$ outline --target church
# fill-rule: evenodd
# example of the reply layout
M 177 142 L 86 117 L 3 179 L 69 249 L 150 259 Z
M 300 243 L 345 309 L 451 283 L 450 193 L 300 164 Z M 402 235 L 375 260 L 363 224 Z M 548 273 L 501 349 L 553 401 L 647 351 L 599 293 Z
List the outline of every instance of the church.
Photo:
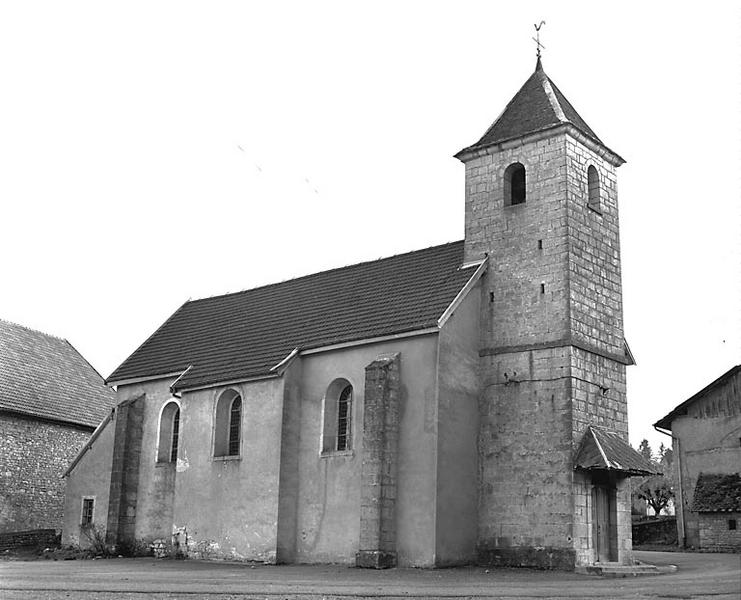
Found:
M 82 543 L 93 528 L 117 547 L 147 544 L 156 554 L 275 563 L 343 563 L 365 567 L 437 567 L 476 563 L 566 569 L 604 563 L 632 564 L 629 477 L 655 472 L 628 444 L 626 367 L 634 362 L 624 338 L 616 170 L 625 161 L 604 144 L 545 73 L 539 56 L 536 69 L 480 139 L 454 155 L 465 167 L 465 236 L 463 240 L 235 293 L 186 302 L 112 373 L 106 383 L 115 388 L 118 402 L 68 469 L 63 543 Z

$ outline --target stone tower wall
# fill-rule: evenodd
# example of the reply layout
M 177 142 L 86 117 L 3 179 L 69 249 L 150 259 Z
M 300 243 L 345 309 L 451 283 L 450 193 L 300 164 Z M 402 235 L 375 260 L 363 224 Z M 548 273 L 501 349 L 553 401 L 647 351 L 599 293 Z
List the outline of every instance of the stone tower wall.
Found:
M 481 426 L 479 438 L 480 481 L 478 558 L 484 564 L 533 565 L 549 568 L 573 568 L 572 529 L 572 414 L 569 346 L 502 353 L 483 357 L 484 389 L 481 400 Z
M 571 333 L 575 339 L 605 352 L 622 354 L 624 343 L 616 171 L 612 164 L 573 138 L 566 136 L 568 208 L 569 274 Z M 588 189 L 587 174 L 589 166 L 594 166 L 598 171 L 600 188 L 600 207 L 597 211 L 588 205 Z
M 466 260 L 474 260 L 488 253 L 489 266 L 482 315 L 485 323 L 481 349 L 484 386 L 481 399 L 479 528 L 478 559 L 489 564 L 523 564 L 564 568 L 593 561 L 591 477 L 573 470 L 573 459 L 587 425 L 602 425 L 627 435 L 627 415 L 615 166 L 564 130 L 524 138 L 495 152 L 466 160 Z M 629 493 L 626 480 L 617 481 L 617 517 L 620 542 L 619 560 L 627 562 L 630 549 Z M 526 168 L 526 203 L 513 206 L 505 206 L 504 171 L 513 162 L 521 162 Z M 587 171 L 591 164 L 599 171 L 600 207 L 589 207 Z
M 488 348 L 504 348 L 562 340 L 568 333 L 568 296 L 567 281 L 564 276 L 568 259 L 566 198 L 567 184 L 566 135 L 534 140 L 522 145 L 472 159 L 466 164 L 465 261 L 479 260 L 485 253 L 489 254 L 488 282 L 486 308 L 488 328 L 484 344 Z M 526 169 L 526 203 L 505 207 L 504 171 L 513 162 L 520 162 Z

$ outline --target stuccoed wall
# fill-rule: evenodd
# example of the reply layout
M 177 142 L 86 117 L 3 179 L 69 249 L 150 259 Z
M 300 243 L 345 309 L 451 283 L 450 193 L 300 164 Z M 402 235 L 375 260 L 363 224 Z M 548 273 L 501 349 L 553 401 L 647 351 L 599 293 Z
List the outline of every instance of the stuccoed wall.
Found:
M 62 545 L 78 545 L 87 546 L 90 542 L 80 530 L 82 503 L 83 497 L 94 497 L 93 525 L 105 534 L 107 525 L 109 496 L 115 425 L 115 415 L 113 420 L 108 423 L 82 457 L 66 480 L 66 489 L 64 503 L 64 517 L 62 533 Z
M 730 474 L 739 472 L 741 463 L 741 446 L 738 441 L 741 436 L 741 394 L 734 391 L 741 389 L 741 382 L 735 381 L 710 393 L 707 397 L 700 400 L 692 408 L 691 415 L 676 417 L 672 423 L 672 434 L 674 440 L 675 459 L 674 464 L 681 481 L 682 496 L 681 502 L 677 502 L 677 520 L 683 519 L 686 546 L 701 547 L 699 514 L 691 510 L 696 483 L 700 473 Z
M 181 400 L 181 420 L 180 457 L 177 465 L 172 526 L 180 551 L 193 558 L 221 558 L 275 562 L 277 558 L 279 490 L 284 383 L 283 379 L 273 379 L 184 393 Z M 242 396 L 241 454 L 234 457 L 213 457 L 214 420 L 217 398 L 227 389 L 235 389 Z
M 125 457 L 120 455 L 125 471 L 122 481 L 129 485 L 121 504 L 122 512 L 117 518 L 128 523 L 119 525 L 120 533 L 131 541 L 150 543 L 156 539 L 171 540 L 172 508 L 172 469 L 157 464 L 157 445 L 159 441 L 159 416 L 164 405 L 173 398 L 169 390 L 174 378 L 167 378 L 117 387 L 118 413 L 122 413 L 120 404 L 138 399 L 131 409 L 134 413 L 125 433 L 119 426 L 119 437 L 115 440 L 113 484 L 114 497 L 118 496 L 117 456 L 124 450 L 124 435 L 128 446 Z M 181 420 L 181 441 L 183 438 L 183 429 Z M 114 527 L 113 523 L 109 523 L 109 531 Z M 122 414 L 117 414 L 119 424 Z M 136 483 L 130 480 L 136 476 Z
M 437 501 L 435 546 L 435 560 L 437 567 L 472 563 L 475 559 L 478 518 L 478 492 L 479 460 L 478 456 L 480 369 L 478 352 L 480 342 L 479 317 L 482 288 L 480 284 L 473 288 L 444 325 L 439 335 L 438 372 L 438 420 Z
M 306 355 L 302 358 L 301 430 L 299 448 L 297 528 L 296 533 L 296 562 L 329 562 L 354 563 L 359 541 L 360 513 L 360 481 L 362 458 L 362 418 L 364 402 L 365 367 L 382 354 L 400 353 L 401 382 L 396 514 L 397 558 L 399 566 L 434 566 L 437 436 L 437 412 L 435 384 L 437 342 L 435 334 Z M 352 384 L 354 392 L 352 449 L 346 452 L 321 454 L 321 445 L 323 400 L 330 384 L 337 378 L 344 378 Z
M 90 436 L 92 430 L 0 412 L 0 533 L 45 528 L 62 530 L 65 483 L 61 476 Z

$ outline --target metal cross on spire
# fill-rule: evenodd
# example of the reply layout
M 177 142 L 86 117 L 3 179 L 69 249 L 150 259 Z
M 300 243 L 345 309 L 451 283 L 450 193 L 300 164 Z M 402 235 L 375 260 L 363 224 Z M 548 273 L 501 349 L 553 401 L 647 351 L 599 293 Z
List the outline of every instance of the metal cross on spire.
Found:
M 545 21 L 541 21 L 540 24 L 536 25 L 534 23 L 534 27 L 536 31 L 536 37 L 532 38 L 536 43 L 537 53 L 537 58 L 540 59 L 541 55 L 541 48 L 545 50 L 545 46 L 542 45 L 539 40 L 539 32 L 541 28 L 545 23 Z

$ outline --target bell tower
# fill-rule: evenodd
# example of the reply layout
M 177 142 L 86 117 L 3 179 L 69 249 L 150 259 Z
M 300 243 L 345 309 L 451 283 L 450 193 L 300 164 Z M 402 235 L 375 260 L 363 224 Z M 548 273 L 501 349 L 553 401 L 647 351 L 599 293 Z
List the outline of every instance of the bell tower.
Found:
M 602 142 L 546 74 L 538 56 L 535 70 L 480 140 L 455 155 L 465 166 L 465 263 L 486 258 L 488 267 L 484 282 L 481 346 L 482 393 L 480 398 L 478 559 L 483 563 L 569 568 L 602 560 L 627 563 L 630 559 L 630 496 L 624 471 L 583 470 L 574 462 L 590 426 L 601 428 L 627 446 L 626 365 L 631 363 L 623 333 L 616 169 L 625 161 Z M 608 488 L 608 522 L 595 517 L 594 486 Z M 609 530 L 608 549 L 599 555 L 597 530 Z

